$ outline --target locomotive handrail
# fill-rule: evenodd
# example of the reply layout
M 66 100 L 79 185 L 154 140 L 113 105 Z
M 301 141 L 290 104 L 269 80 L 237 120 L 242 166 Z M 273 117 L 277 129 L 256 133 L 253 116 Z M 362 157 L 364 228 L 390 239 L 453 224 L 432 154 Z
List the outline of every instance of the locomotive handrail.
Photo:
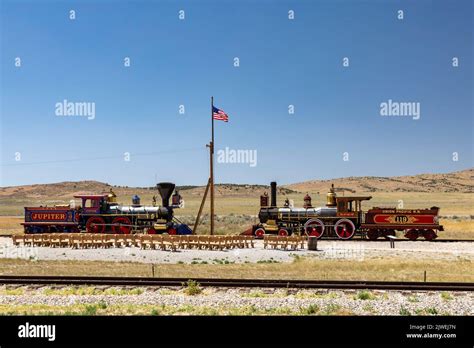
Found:
M 178 223 L 182 224 L 182 221 L 180 220 L 175 216 L 173 216 L 173 221 Z

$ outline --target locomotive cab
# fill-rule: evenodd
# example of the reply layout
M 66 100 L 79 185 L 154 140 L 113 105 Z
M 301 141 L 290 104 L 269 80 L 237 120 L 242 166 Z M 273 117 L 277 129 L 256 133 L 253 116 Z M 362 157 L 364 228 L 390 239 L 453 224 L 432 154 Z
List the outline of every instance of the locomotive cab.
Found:
M 364 220 L 364 214 L 362 210 L 362 201 L 371 199 L 371 196 L 360 196 L 356 197 L 336 197 L 337 218 L 338 217 L 343 219 L 336 220 L 334 229 L 336 234 L 339 238 L 344 239 L 344 229 L 350 231 L 352 236 L 356 230 Z
M 373 197 L 369 196 L 361 196 L 357 197 L 337 197 L 336 200 L 337 212 L 340 213 L 358 213 L 362 211 L 362 201 L 367 200 L 369 200 Z
M 106 194 L 100 195 L 77 195 L 73 197 L 81 199 L 81 209 L 84 214 L 90 213 L 95 213 L 97 214 L 105 212 L 107 209 L 107 199 L 108 195 Z

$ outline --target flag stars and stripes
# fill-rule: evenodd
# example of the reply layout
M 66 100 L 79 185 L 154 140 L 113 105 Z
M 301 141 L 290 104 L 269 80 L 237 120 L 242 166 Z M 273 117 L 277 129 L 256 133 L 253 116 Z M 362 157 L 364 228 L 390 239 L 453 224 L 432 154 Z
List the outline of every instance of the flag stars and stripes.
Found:
M 226 122 L 228 122 L 228 115 L 222 110 L 213 106 L 212 109 L 213 115 L 213 119 L 216 120 L 220 120 Z

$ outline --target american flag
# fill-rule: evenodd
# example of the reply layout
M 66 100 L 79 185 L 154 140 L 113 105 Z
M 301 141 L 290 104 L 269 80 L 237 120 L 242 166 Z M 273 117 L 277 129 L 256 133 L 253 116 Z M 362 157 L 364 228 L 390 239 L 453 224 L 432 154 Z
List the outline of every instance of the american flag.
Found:
M 213 115 L 213 119 L 216 120 L 221 120 L 225 122 L 228 122 L 228 116 L 224 111 L 213 106 L 212 109 Z

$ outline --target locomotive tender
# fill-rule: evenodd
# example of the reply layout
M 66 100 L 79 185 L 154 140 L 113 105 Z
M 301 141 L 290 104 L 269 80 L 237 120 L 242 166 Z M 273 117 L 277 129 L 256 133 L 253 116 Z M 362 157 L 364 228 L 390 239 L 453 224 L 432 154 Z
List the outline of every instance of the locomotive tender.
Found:
M 252 227 L 252 234 L 261 239 L 267 233 L 283 236 L 294 234 L 304 234 L 320 238 L 324 236 L 333 237 L 343 240 L 349 239 L 358 234 L 365 236 L 372 241 L 380 237 L 394 236 L 396 231 L 405 231 L 405 237 L 411 240 L 415 240 L 419 237 L 423 237 L 427 240 L 434 240 L 437 236 L 437 231 L 443 231 L 443 227 L 438 222 L 439 207 L 433 207 L 429 209 L 410 209 L 382 208 L 374 207 L 366 212 L 362 211 L 362 201 L 371 200 L 372 196 L 337 196 L 333 186 L 327 195 L 327 202 L 325 207 L 312 207 L 310 195 L 306 195 L 304 199 L 304 208 L 298 208 L 290 207 L 288 199 L 283 207 L 277 207 L 277 187 L 276 182 L 271 182 L 271 201 L 266 193 L 260 197 L 260 206 L 259 219 L 260 223 Z
M 182 207 L 182 198 L 177 192 L 173 195 L 171 206 L 169 201 L 175 187 L 174 183 L 160 183 L 156 185 L 162 200 L 162 206 L 141 206 L 139 197 L 134 195 L 131 206 L 118 205 L 116 197 L 112 190 L 108 194 L 76 195 L 75 198 L 81 199 L 81 206 L 76 208 L 69 206 L 41 207 L 25 207 L 25 220 L 23 224 L 25 233 L 72 232 L 79 232 L 84 230 L 90 233 L 106 233 L 127 234 L 134 232 L 153 234 L 157 233 L 180 234 L 190 234 L 191 230 L 188 226 L 179 222 L 174 216 L 174 209 Z

